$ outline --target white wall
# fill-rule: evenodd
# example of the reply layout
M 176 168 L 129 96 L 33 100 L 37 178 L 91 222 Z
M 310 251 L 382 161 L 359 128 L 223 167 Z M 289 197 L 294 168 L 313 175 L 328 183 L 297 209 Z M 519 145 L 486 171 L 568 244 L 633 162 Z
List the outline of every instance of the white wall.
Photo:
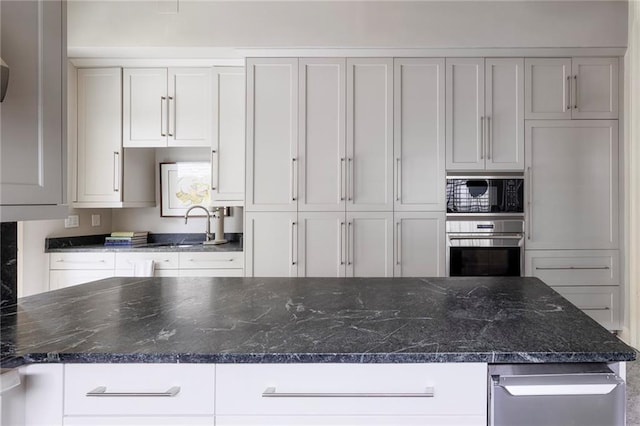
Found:
M 45 238 L 54 237 L 106 234 L 111 232 L 111 209 L 70 209 L 70 214 L 78 214 L 80 227 L 64 229 L 64 220 L 42 220 L 18 222 L 18 243 L 19 247 L 18 260 L 18 296 L 22 297 L 49 290 L 49 271 L 48 255 L 44 252 Z M 91 227 L 91 214 L 101 214 L 101 227 Z
M 223 1 L 179 0 L 179 14 L 158 14 L 159 1 L 88 1 L 70 0 L 68 4 L 68 47 L 169 47 L 182 46 L 203 47 L 413 47 L 430 48 L 453 47 L 622 47 L 627 45 L 627 3 L 623 1 L 352 1 Z

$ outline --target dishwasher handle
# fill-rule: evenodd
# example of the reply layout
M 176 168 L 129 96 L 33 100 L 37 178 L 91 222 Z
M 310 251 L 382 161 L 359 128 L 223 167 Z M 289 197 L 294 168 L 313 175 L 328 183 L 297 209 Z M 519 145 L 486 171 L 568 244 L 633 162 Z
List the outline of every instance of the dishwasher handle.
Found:
M 624 384 L 623 380 L 614 374 L 588 374 L 586 375 L 552 375 L 530 376 L 515 376 L 499 377 L 496 385 L 500 387 L 513 396 L 586 395 L 605 395 L 610 393 L 618 386 Z

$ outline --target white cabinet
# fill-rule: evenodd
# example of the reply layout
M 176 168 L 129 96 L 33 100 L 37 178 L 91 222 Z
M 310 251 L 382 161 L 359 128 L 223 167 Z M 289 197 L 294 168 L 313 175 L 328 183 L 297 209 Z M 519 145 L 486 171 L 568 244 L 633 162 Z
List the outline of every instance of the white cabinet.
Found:
M 245 262 L 246 277 L 294 277 L 298 275 L 297 256 L 297 213 L 291 212 L 258 212 L 254 213 L 246 212 L 245 219 L 244 236 L 246 257 Z
M 364 424 L 364 417 L 370 416 L 371 424 L 415 424 L 415 417 L 421 416 L 424 424 L 467 424 L 486 425 L 486 364 L 475 363 L 443 364 L 353 364 L 349 365 L 331 364 L 218 364 L 216 371 L 216 424 L 255 425 L 246 417 L 251 416 L 263 419 L 272 417 L 296 416 L 302 425 L 336 425 L 347 416 L 355 416 L 356 422 L 347 424 Z M 449 415 L 457 421 L 441 423 L 437 421 Z M 414 422 L 402 422 L 404 416 L 413 417 Z M 338 397 L 347 394 L 361 394 L 361 397 Z M 335 416 L 324 420 L 316 417 L 320 412 L 323 416 Z M 268 397 L 284 393 L 290 397 Z M 296 397 L 296 394 L 310 395 L 304 398 Z M 397 394 L 414 394 L 403 397 Z M 397 422 L 390 422 L 392 416 Z
M 618 119 L 618 58 L 526 58 L 526 119 Z
M 246 71 L 247 75 L 247 94 L 246 181 L 246 211 L 297 211 L 297 205 L 298 109 L 298 60 L 273 58 L 259 59 L 247 59 Z
M 394 185 L 394 211 L 445 211 L 445 114 L 444 59 L 411 58 L 394 60 L 394 152 L 395 162 Z
M 243 205 L 244 195 L 245 149 L 245 76 L 244 67 L 213 67 L 213 119 L 212 166 L 211 199 L 213 205 Z
M 347 58 L 347 124 L 347 174 L 348 178 L 347 199 L 347 211 L 393 211 L 393 60 L 382 58 Z
M 70 286 L 107 278 L 113 277 L 114 273 L 115 257 L 114 253 L 105 252 L 95 253 L 60 253 L 56 252 L 49 255 L 49 289 L 54 290 Z
M 6 96 L 1 105 L 0 182 L 0 221 L 4 222 L 20 220 L 61 218 L 65 216 L 67 209 L 55 207 L 66 201 L 64 192 L 66 153 L 66 17 L 66 5 L 64 1 L 11 1 L 1 3 L 1 44 L 2 58 L 10 67 L 9 85 Z
M 429 277 L 446 276 L 445 212 L 426 213 L 420 212 L 395 212 L 394 217 L 394 248 L 395 252 L 394 277 Z
M 346 149 L 345 134 L 346 118 L 345 112 L 346 100 L 346 60 L 342 58 L 300 58 L 299 63 L 299 81 L 300 87 L 299 96 L 299 168 L 300 196 L 298 207 L 300 211 L 344 211 L 346 204 L 346 189 L 347 185 L 346 170 Z
M 123 147 L 190 147 L 197 146 L 210 147 L 212 130 L 212 83 L 211 68 L 135 68 L 124 70 L 124 84 L 123 89 L 124 97 L 123 108 L 124 114 Z
M 447 137 L 446 135 L 447 159 L 446 166 L 448 170 L 522 170 L 524 166 L 523 111 L 523 101 L 524 87 L 522 58 L 494 59 L 473 58 L 454 58 L 446 60 L 446 100 L 447 104 L 446 123 Z
M 330 416 L 326 415 L 318 416 L 313 415 L 309 416 L 270 416 L 266 417 L 252 416 L 216 416 L 216 426 L 347 426 L 422 426 L 427 425 L 450 426 L 482 426 L 486 425 L 486 419 L 483 415 L 467 416 L 448 415 L 444 416 L 360 416 Z
M 347 212 L 347 260 L 346 277 L 393 277 L 393 212 Z
M 526 249 L 618 249 L 618 121 L 586 120 L 577 121 L 553 120 L 528 121 L 526 125 L 528 200 L 526 211 L 527 231 Z
M 298 270 L 298 275 L 302 277 L 344 277 L 346 273 L 347 231 L 346 216 L 344 212 L 302 212 L 298 214 L 299 223 L 298 240 L 298 251 L 299 255 Z
M 155 153 L 151 150 L 126 150 L 122 148 L 122 70 L 118 68 L 91 68 L 77 70 L 77 145 L 72 147 L 71 167 L 75 170 L 75 192 L 72 196 L 73 206 L 77 208 L 116 207 L 147 207 L 155 205 Z
M 201 425 L 214 423 L 214 406 L 215 366 L 207 364 L 65 364 L 64 369 L 64 425 Z M 99 396 L 91 396 L 92 392 Z
M 564 297 L 604 327 L 610 330 L 622 330 L 622 317 L 620 295 L 620 286 L 587 286 L 581 287 L 577 286 L 563 287 L 552 287 Z

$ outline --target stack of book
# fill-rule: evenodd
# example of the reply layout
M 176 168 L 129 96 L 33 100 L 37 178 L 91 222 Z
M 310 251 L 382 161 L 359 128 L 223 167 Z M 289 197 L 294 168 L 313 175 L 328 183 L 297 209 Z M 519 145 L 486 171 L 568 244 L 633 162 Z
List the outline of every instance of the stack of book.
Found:
M 148 232 L 122 231 L 112 232 L 110 236 L 105 238 L 105 246 L 130 246 L 130 247 L 143 245 L 147 243 Z

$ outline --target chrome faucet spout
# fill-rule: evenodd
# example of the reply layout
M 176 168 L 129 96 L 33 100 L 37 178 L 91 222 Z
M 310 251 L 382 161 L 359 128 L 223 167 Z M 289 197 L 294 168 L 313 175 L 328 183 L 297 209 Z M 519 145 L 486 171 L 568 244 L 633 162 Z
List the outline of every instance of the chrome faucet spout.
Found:
M 205 211 L 207 217 L 206 222 L 205 239 L 206 241 L 210 241 L 213 239 L 213 235 L 211 234 L 210 225 L 211 214 L 207 208 L 201 205 L 194 205 L 189 208 L 185 213 L 185 224 L 187 224 L 189 216 L 189 213 L 194 209 L 201 209 Z

